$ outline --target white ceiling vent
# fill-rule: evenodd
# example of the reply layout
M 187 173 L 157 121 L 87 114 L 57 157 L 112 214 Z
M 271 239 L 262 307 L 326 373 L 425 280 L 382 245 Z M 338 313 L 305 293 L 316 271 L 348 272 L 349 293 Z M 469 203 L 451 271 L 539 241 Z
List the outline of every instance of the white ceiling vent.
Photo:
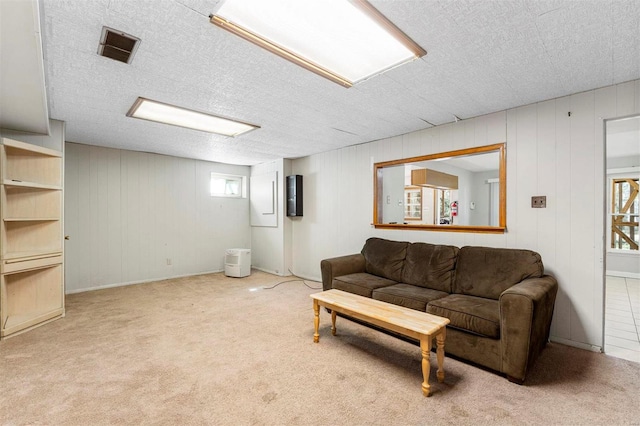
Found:
M 139 38 L 130 35 L 107 27 L 103 27 L 98 52 L 99 55 L 130 64 L 140 42 Z

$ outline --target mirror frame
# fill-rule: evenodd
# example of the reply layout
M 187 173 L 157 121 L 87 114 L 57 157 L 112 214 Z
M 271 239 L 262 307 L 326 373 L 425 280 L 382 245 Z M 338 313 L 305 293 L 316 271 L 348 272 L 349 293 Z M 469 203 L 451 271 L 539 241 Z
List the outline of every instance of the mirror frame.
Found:
M 490 145 L 470 148 L 408 158 L 375 163 L 373 175 L 374 181 L 373 220 L 372 224 L 375 228 L 382 229 L 411 230 L 418 230 L 448 232 L 493 233 L 506 233 L 506 143 L 498 143 Z M 405 224 L 385 224 L 379 222 L 378 206 L 382 199 L 382 185 L 378 182 L 382 182 L 382 170 L 386 167 L 450 157 L 464 156 L 498 151 L 499 155 L 499 226 L 444 225 L 416 224 L 409 223 Z

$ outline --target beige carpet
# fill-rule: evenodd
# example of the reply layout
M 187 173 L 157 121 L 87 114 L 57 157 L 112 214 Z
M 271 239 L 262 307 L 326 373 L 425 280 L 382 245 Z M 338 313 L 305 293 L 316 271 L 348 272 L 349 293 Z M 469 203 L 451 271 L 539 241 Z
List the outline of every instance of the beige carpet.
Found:
M 96 425 L 101 424 L 237 424 L 300 425 L 522 424 L 640 424 L 640 364 L 556 344 L 548 345 L 523 386 L 514 385 L 501 376 L 447 357 L 445 384 L 437 384 L 432 369 L 432 398 L 422 397 L 419 347 L 340 318 L 337 337 L 330 336 L 330 316 L 322 311 L 320 344 L 313 344 L 312 290 L 297 282 L 287 282 L 269 290 L 249 291 L 258 286 L 268 287 L 286 279 L 254 271 L 250 277 L 239 279 L 213 274 L 76 294 L 67 297 L 67 317 L 0 343 L 0 420 L 2 424 Z

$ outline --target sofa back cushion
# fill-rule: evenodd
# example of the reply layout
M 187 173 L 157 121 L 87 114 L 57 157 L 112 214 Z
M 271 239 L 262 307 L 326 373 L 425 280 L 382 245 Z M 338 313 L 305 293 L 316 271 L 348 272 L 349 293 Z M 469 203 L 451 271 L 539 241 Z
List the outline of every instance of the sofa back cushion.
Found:
M 525 279 L 541 277 L 545 271 L 539 254 L 529 250 L 464 246 L 460 250 L 457 262 L 453 289 L 455 293 L 488 298 L 497 300 L 503 291 Z
M 365 259 L 365 272 L 383 277 L 398 282 L 402 281 L 402 272 L 407 250 L 408 242 L 400 242 L 387 240 L 373 237 L 367 240 L 361 252 Z
M 436 245 L 425 243 L 412 243 L 408 245 L 402 278 L 402 282 L 445 292 L 452 293 L 452 288 L 453 276 L 459 248 L 453 246 L 441 245 Z

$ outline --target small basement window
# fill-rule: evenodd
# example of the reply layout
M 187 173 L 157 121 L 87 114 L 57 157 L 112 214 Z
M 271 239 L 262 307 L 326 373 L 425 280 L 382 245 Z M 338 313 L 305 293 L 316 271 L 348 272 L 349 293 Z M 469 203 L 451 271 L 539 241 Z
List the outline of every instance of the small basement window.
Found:
M 244 176 L 220 174 L 218 173 L 211 173 L 210 190 L 211 196 L 237 198 L 246 198 L 246 179 Z

